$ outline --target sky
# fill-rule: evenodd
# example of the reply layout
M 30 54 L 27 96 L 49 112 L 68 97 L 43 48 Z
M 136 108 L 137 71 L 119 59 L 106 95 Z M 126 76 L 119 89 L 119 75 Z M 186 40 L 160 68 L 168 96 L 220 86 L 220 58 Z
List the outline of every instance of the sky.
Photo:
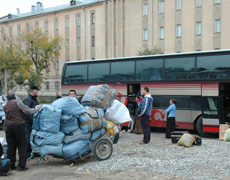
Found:
M 36 5 L 36 2 L 42 2 L 44 6 L 44 8 L 66 4 L 67 4 L 71 1 L 69 0 L 45 0 L 47 1 L 42 0 L 38 1 L 40 0 L 34 1 L 36 0 L 0 0 L 0 17 L 7 15 L 10 13 L 15 14 L 17 14 L 17 8 L 21 9 L 20 10 L 20 13 L 23 13 L 31 11 L 31 7 L 32 5 Z

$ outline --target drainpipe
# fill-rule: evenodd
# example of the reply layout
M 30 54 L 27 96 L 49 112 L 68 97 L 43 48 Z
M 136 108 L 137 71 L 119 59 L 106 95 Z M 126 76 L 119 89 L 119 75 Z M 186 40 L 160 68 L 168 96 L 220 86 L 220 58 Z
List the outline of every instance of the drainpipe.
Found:
M 86 12 L 84 6 L 82 6 L 82 8 L 84 11 L 84 47 L 85 61 L 86 59 Z
M 151 0 L 151 52 L 153 48 L 153 0 Z

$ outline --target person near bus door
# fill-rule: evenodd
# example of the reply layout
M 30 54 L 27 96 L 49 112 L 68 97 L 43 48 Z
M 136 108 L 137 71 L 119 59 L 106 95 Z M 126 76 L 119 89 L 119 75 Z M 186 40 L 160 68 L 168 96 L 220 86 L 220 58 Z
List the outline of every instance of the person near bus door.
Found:
M 176 99 L 171 99 L 170 101 L 170 105 L 167 109 L 166 112 L 168 116 L 167 117 L 166 133 L 166 138 L 171 138 L 171 132 L 172 132 L 176 130 L 175 119 L 176 103 L 177 103 Z
M 137 104 L 135 101 L 135 96 L 134 94 L 131 98 L 130 96 L 127 106 L 128 111 L 129 109 L 130 116 L 132 120 L 132 122 L 129 122 L 129 128 L 127 132 L 133 133 L 134 132 L 135 124 L 135 112 Z
M 140 118 L 138 116 L 140 112 L 140 110 L 138 106 L 139 103 L 141 102 L 140 97 L 141 96 L 136 96 L 135 102 L 136 100 L 137 106 L 135 112 L 135 128 L 134 133 L 139 134 L 143 134 L 143 131 L 142 130 Z
M 144 97 L 140 103 L 138 105 L 141 111 L 139 115 L 141 122 L 141 124 L 144 136 L 143 141 L 138 144 L 146 144 L 150 142 L 151 129 L 149 123 L 149 121 L 152 109 L 153 99 L 151 95 L 149 93 L 149 89 L 148 87 L 144 87 L 144 90 L 143 88 L 142 92 L 144 96 Z

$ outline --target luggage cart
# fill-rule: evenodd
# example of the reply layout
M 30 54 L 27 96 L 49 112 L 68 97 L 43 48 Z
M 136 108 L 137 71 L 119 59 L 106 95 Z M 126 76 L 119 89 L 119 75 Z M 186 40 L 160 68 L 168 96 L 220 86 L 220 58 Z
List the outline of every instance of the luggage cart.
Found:
M 92 155 L 99 161 L 101 161 L 109 159 L 111 157 L 113 150 L 113 144 L 117 144 L 117 143 L 119 139 L 119 133 L 114 136 L 111 136 L 108 131 L 105 134 L 99 137 L 93 141 L 88 145 L 82 149 L 86 148 L 89 145 L 90 151 L 83 155 L 79 154 L 81 153 L 79 152 L 72 156 L 73 157 L 77 155 L 78 153 L 79 157 L 78 159 L 71 159 L 71 157 L 67 158 L 65 158 L 61 156 L 59 156 L 47 154 L 56 158 L 67 160 L 75 161 L 84 160 L 88 157 Z M 36 161 L 39 162 L 42 160 L 46 161 L 49 158 L 45 159 L 45 156 L 47 155 L 41 155 L 41 157 Z M 28 159 L 29 160 L 33 158 L 33 155 Z

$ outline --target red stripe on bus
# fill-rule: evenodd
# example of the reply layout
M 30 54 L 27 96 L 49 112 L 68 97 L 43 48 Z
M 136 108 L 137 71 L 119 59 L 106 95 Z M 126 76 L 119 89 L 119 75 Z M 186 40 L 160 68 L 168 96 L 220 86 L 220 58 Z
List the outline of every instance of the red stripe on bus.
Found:
M 206 132 L 219 132 L 219 125 L 203 125 L 203 131 Z

